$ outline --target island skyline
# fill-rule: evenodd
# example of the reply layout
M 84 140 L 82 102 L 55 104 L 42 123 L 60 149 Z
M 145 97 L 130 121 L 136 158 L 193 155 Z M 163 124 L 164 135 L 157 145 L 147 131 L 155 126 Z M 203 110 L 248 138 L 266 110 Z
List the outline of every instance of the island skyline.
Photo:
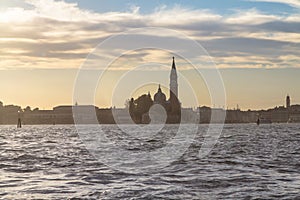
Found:
M 22 109 L 20 106 L 14 105 L 5 105 L 0 100 L 0 124 L 19 124 L 33 125 L 36 124 L 50 124 L 54 125 L 59 124 L 74 124 L 76 116 L 81 118 L 83 123 L 92 124 L 96 123 L 103 124 L 125 124 L 134 122 L 140 124 L 140 123 L 145 124 L 150 123 L 151 119 L 147 110 L 145 110 L 143 118 L 146 117 L 146 120 L 142 119 L 138 120 L 130 111 L 130 102 L 127 108 L 118 108 L 114 107 L 106 108 L 100 108 L 94 105 L 80 105 L 76 103 L 75 105 L 62 105 L 54 107 L 52 110 L 41 110 L 37 108 L 32 109 L 28 106 Z M 186 123 L 195 122 L 194 119 L 198 118 L 197 123 L 203 124 L 216 123 L 287 123 L 300 123 L 300 104 L 292 104 L 290 96 L 286 96 L 286 97 L 284 106 L 277 106 L 273 108 L 257 110 L 242 110 L 238 107 L 234 109 L 217 108 L 213 108 L 205 106 L 199 106 L 195 108 L 181 108 L 179 119 L 172 122 L 166 118 L 166 123 Z M 98 121 L 90 121 L 90 117 L 94 114 L 90 111 L 95 112 Z M 212 112 L 216 114 L 216 118 L 211 118 Z M 119 122 L 118 118 L 123 118 L 123 122 Z M 157 94 L 161 93 L 160 88 Z M 74 114 L 74 109 L 77 110 Z M 162 102 L 156 102 L 160 104 Z M 169 112 L 167 108 L 166 112 Z
M 261 123 L 277 123 L 300 122 L 300 105 L 291 105 L 291 99 L 289 95 L 286 96 L 285 105 L 266 110 L 252 110 L 242 111 L 238 104 L 235 109 L 229 109 L 224 107 L 216 107 L 201 106 L 186 108 L 182 106 L 181 100 L 178 92 L 181 85 L 178 79 L 177 68 L 174 55 L 171 64 L 169 68 L 170 72 L 169 77 L 169 86 L 164 88 L 168 93 L 168 99 L 159 82 L 157 92 L 152 96 L 149 89 L 148 93 L 140 94 L 138 98 L 131 97 L 125 101 L 125 108 L 116 108 L 114 105 L 109 108 L 100 108 L 94 105 L 89 104 L 85 105 L 79 105 L 77 101 L 74 105 L 67 105 L 57 106 L 50 110 L 40 110 L 36 108 L 32 110 L 29 105 L 23 109 L 18 106 L 10 105 L 4 106 L 0 100 L 0 124 L 9 124 L 14 123 L 16 117 L 18 120 L 17 127 L 21 128 L 22 122 L 25 124 L 82 124 L 93 124 L 97 123 L 102 124 L 129 124 L 133 123 L 138 124 L 161 123 L 173 124 L 190 123 L 251 123 L 255 122 L 259 125 Z M 137 91 L 150 88 L 140 87 Z M 115 98 L 119 98 L 117 95 Z M 193 98 L 191 95 L 189 98 Z

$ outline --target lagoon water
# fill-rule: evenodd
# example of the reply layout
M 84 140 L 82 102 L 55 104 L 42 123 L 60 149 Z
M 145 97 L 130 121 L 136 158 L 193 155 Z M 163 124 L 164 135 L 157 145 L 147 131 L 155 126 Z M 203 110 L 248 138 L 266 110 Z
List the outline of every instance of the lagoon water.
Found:
M 208 125 L 199 125 L 199 131 L 184 154 L 164 167 L 150 172 L 135 171 L 134 165 L 131 171 L 129 167 L 122 171 L 117 170 L 95 158 L 91 152 L 86 149 L 74 126 L 25 126 L 18 130 L 15 126 L 0 126 L 0 198 L 5 199 L 300 199 L 300 124 L 269 124 L 259 126 L 252 124 L 225 125 L 221 135 L 211 152 L 206 157 L 199 159 L 198 153 L 204 140 L 203 135 Z M 158 135 L 153 135 L 155 139 L 143 140 L 141 145 L 137 143 L 138 139 L 133 139 L 123 134 L 116 125 L 104 125 L 104 131 L 116 143 L 122 143 L 119 148 L 124 148 L 128 151 L 149 152 L 166 145 L 166 141 L 171 140 L 174 127 L 168 126 Z

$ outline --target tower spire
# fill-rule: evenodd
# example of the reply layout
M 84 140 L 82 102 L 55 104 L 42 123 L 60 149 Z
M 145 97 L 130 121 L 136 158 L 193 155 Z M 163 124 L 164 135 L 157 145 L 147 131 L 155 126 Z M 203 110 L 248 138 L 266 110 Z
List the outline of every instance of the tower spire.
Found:
M 161 87 L 159 83 L 158 93 L 159 92 L 161 92 Z
M 171 68 L 170 79 L 170 99 L 174 99 L 178 97 L 178 90 L 177 75 L 175 61 L 175 57 L 173 57 L 172 70 Z
M 172 69 L 176 69 L 175 61 L 175 57 L 173 55 L 173 58 Z

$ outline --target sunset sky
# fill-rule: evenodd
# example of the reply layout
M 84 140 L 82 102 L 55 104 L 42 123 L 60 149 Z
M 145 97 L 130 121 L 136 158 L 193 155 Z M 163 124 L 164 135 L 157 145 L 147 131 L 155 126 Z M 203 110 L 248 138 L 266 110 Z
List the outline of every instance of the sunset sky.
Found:
M 197 1 L 155 0 L 121 0 L 117 1 L 97 0 L 0 0 L 0 100 L 5 104 L 16 104 L 24 107 L 28 106 L 50 109 L 54 106 L 73 103 L 73 92 L 78 70 L 86 65 L 89 54 L 100 48 L 101 55 L 93 57 L 93 66 L 90 70 L 105 70 L 105 77 L 96 93 L 95 104 L 100 107 L 123 106 L 126 99 L 150 91 L 152 95 L 156 92 L 158 83 L 168 86 L 172 56 L 175 54 L 179 76 L 179 97 L 184 107 L 197 106 L 191 99 L 185 80 L 189 80 L 198 101 L 196 104 L 213 106 L 205 82 L 192 71 L 179 49 L 182 39 L 177 35 L 168 35 L 160 31 L 143 33 L 140 41 L 146 40 L 152 37 L 159 42 L 173 41 L 170 46 L 174 45 L 174 52 L 152 49 L 146 49 L 130 52 L 120 57 L 114 58 L 118 53 L 130 46 L 129 41 L 115 41 L 113 48 L 101 49 L 101 43 L 105 42 L 108 38 L 126 31 L 150 27 L 167 29 L 175 31 L 198 43 L 203 47 L 203 54 L 188 55 L 197 69 L 205 73 L 212 65 L 219 70 L 223 80 L 227 99 L 227 105 L 214 105 L 218 107 L 234 108 L 238 104 L 241 109 L 258 109 L 284 105 L 285 97 L 289 93 L 293 105 L 300 103 L 300 0 L 201 0 Z M 126 87 L 145 77 L 154 81 L 148 85 L 137 85 L 135 90 L 129 93 L 115 85 L 119 83 Z M 112 57 L 116 60 L 108 70 L 103 65 L 103 57 L 108 58 Z M 125 73 L 128 82 L 120 82 Z M 110 100 L 117 93 L 117 101 Z M 145 63 L 155 63 L 143 67 Z M 138 66 L 138 71 L 130 71 Z M 163 91 L 168 95 L 167 88 Z

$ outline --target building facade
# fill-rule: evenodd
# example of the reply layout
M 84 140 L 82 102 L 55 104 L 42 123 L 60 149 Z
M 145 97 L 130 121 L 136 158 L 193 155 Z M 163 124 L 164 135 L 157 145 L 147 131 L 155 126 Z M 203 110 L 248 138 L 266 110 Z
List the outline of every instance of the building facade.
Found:
M 178 98 L 178 79 L 176 66 L 175 62 L 175 58 L 173 56 L 173 60 L 170 74 L 169 93 L 169 100 L 166 96 L 162 91 L 160 85 L 158 85 L 158 89 L 154 96 L 153 101 L 150 93 L 141 96 L 135 100 L 132 98 L 130 102 L 129 109 L 130 114 L 133 120 L 137 123 L 150 123 L 151 120 L 149 116 L 149 110 L 152 105 L 158 104 L 164 107 L 167 115 L 166 123 L 180 123 L 181 119 L 181 104 Z

